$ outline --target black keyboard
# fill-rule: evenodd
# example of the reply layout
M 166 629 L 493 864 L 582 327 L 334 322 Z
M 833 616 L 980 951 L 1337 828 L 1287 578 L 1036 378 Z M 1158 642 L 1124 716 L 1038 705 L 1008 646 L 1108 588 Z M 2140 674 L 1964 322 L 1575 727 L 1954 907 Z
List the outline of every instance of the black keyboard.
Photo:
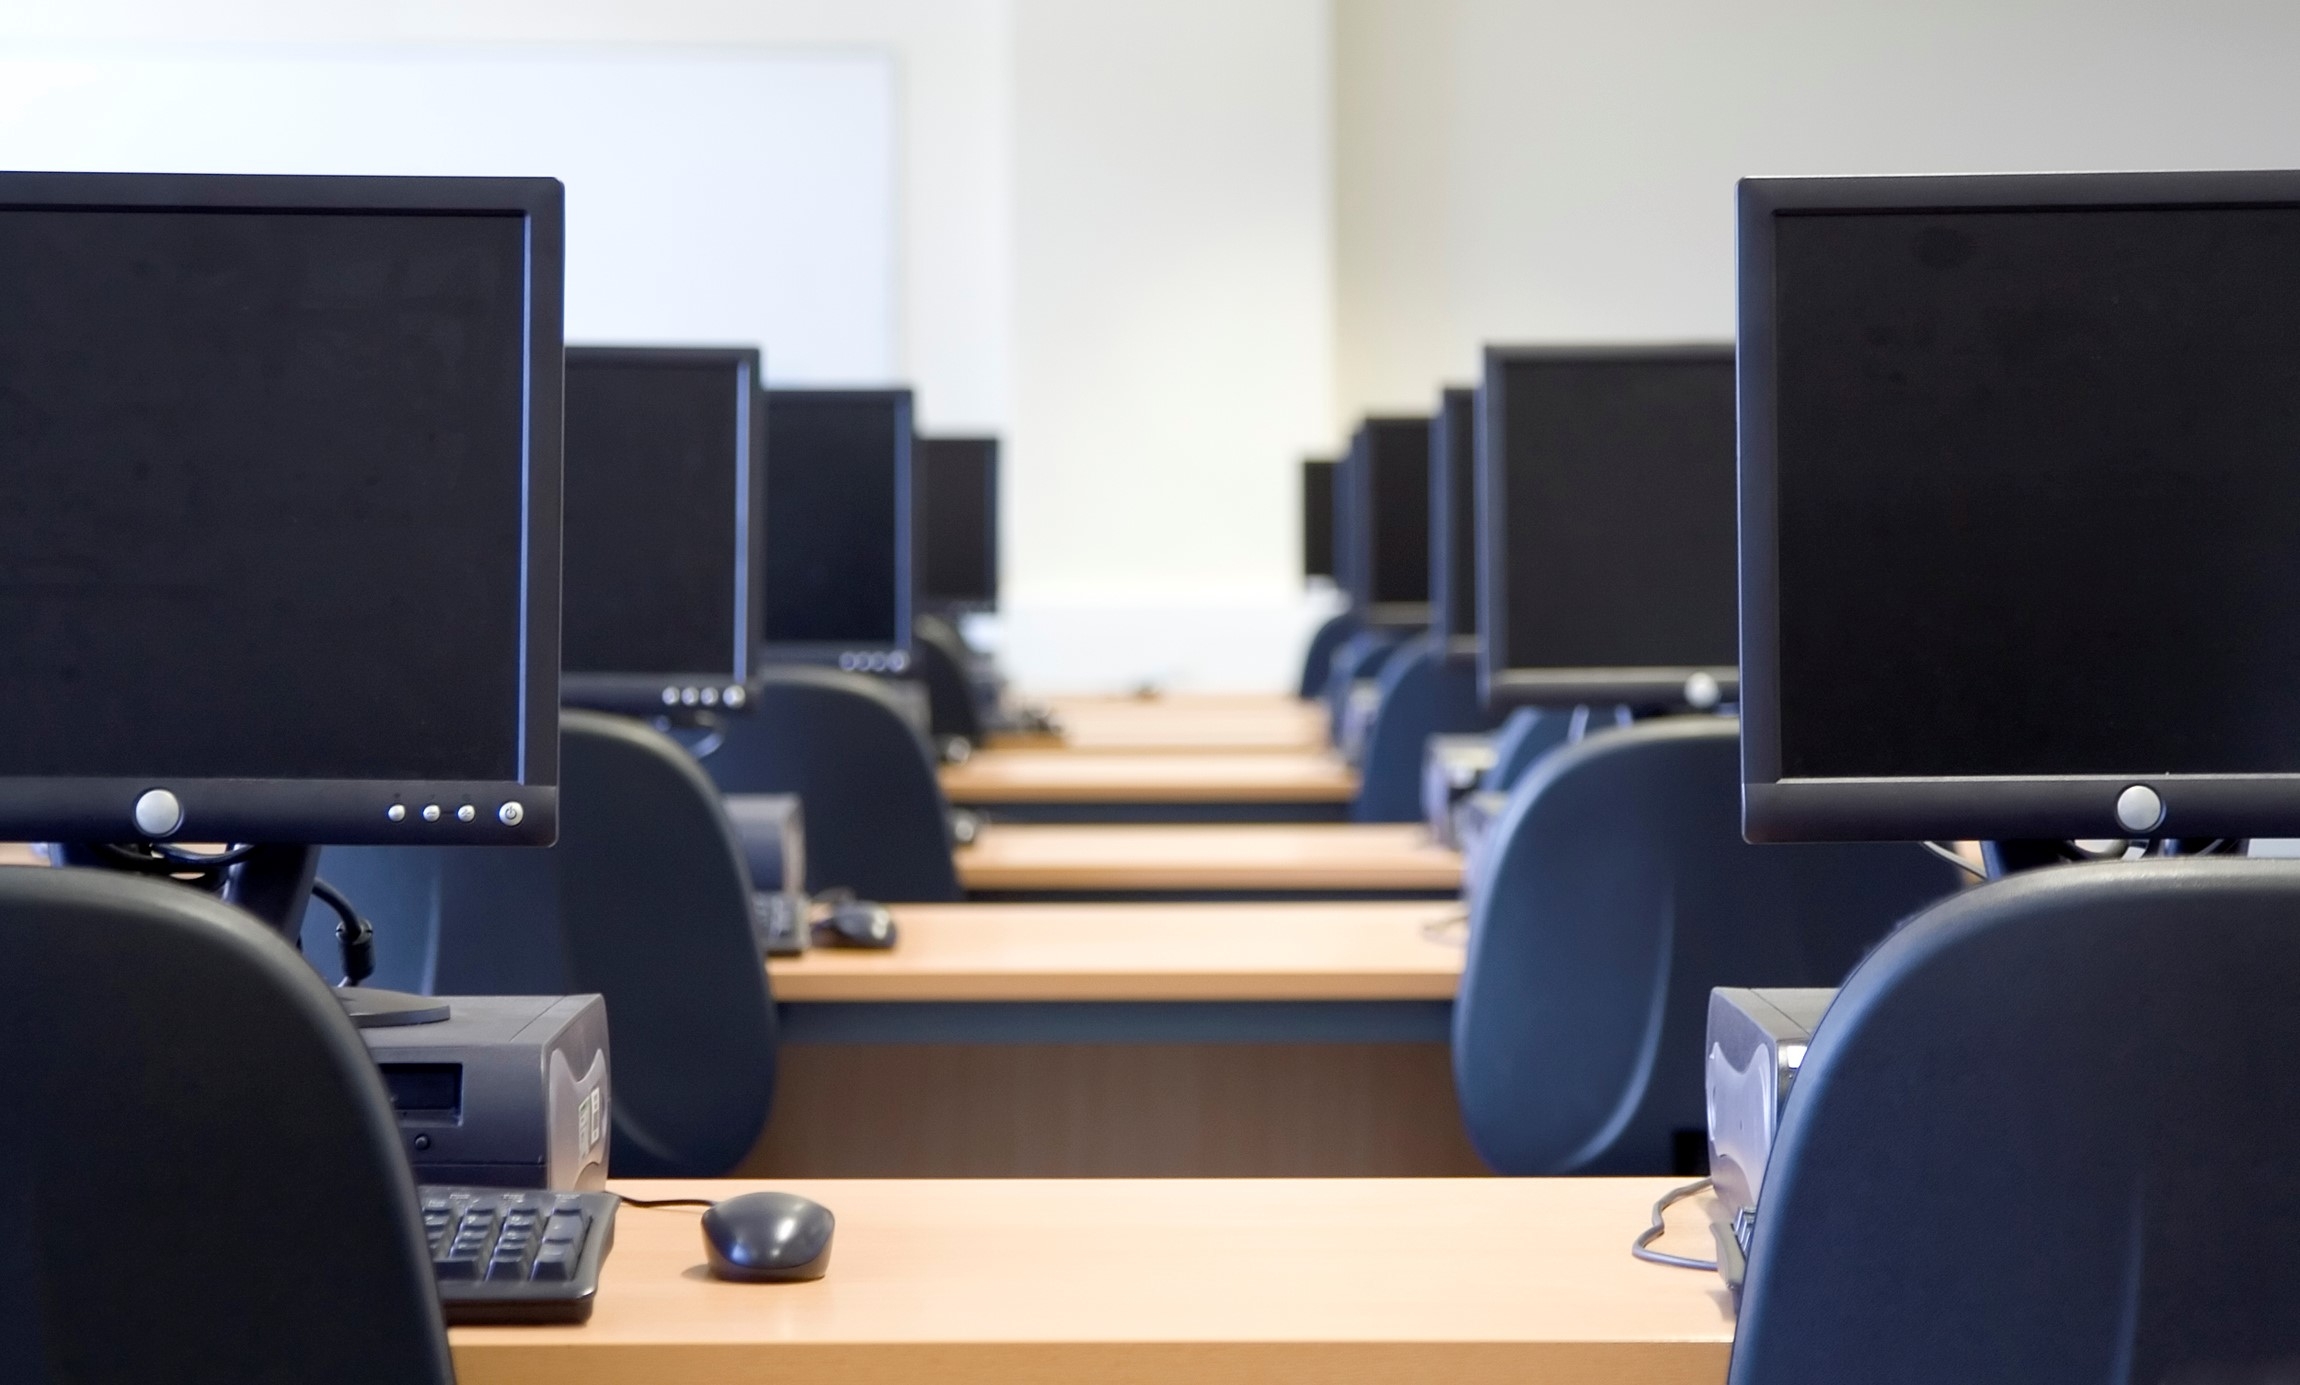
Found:
M 439 1293 L 448 1323 L 579 1323 L 591 1315 L 601 1265 L 612 1243 L 617 1198 L 610 1194 L 425 1186 L 417 1190 Z

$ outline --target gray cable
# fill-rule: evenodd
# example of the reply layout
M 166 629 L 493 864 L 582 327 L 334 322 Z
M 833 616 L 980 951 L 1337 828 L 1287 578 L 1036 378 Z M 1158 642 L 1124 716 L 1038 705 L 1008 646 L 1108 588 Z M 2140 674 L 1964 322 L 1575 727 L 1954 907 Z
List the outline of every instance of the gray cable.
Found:
M 1683 1199 L 1713 1187 L 1712 1179 L 1704 1178 L 1672 1190 L 1654 1204 L 1651 1215 L 1651 1224 L 1633 1241 L 1632 1254 L 1638 1259 L 1665 1266 L 1714 1272 L 1720 1267 L 1713 1261 L 1696 1259 L 1653 1250 L 1649 1247 L 1665 1231 L 1667 1210 Z
M 1927 841 L 1920 843 L 1924 848 L 1943 859 L 1976 876 L 1985 880 L 1987 876 L 1986 870 L 1966 858 L 1946 844 L 1935 841 Z

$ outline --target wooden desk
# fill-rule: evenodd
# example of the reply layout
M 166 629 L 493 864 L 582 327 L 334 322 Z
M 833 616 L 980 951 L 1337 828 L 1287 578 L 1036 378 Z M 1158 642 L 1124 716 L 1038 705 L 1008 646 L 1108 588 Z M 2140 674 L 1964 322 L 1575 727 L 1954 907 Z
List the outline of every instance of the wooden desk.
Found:
M 976 842 L 954 853 L 961 884 L 970 891 L 1008 893 L 1045 892 L 1301 892 L 1422 893 L 1458 891 L 1462 870 L 1460 854 L 1431 843 L 1425 829 L 1414 824 L 1060 825 L 1007 823 L 987 825 Z
M 1063 730 L 1055 746 L 1082 753 L 1195 752 L 1252 752 L 1305 753 L 1323 750 L 1329 745 L 1325 708 L 1282 694 L 1250 695 L 1168 694 L 1150 698 L 1116 697 L 1058 697 L 1046 699 Z M 993 745 L 1046 746 L 1047 737 L 994 740 Z
M 770 966 L 776 999 L 783 1002 L 1155 1002 L 1451 1000 L 1463 965 L 1459 931 L 1440 926 L 1458 907 L 1428 900 L 1321 903 L 1041 904 L 892 905 L 901 932 L 900 945 L 891 951 L 818 949 L 800 958 L 777 958 Z
M 953 803 L 970 806 L 1026 804 L 1259 804 L 1263 803 L 1344 804 L 1356 797 L 1359 776 L 1331 752 L 1215 753 L 1128 753 L 990 749 L 939 772 L 944 793 Z
M 821 950 L 770 964 L 783 1022 L 774 1116 L 741 1170 L 752 1177 L 1449 1177 L 1485 1172 L 1464 1132 L 1453 1085 L 1449 1007 L 1465 953 L 1454 901 L 1352 902 L 894 905 L 902 943 L 888 952 Z
M 1562 1381 L 1648 1385 L 1711 1385 L 1724 1379 L 1732 1330 L 1730 1299 L 1715 1275 L 1640 1263 L 1627 1249 L 1670 1179 L 1380 1180 L 837 1182 L 782 1184 L 825 1203 L 839 1219 L 828 1278 L 795 1286 L 724 1284 L 706 1277 L 697 1211 L 621 1209 L 593 1320 L 579 1327 L 458 1327 L 449 1336 L 462 1385 L 675 1385 L 770 1380 L 779 1385 L 1050 1385 L 1054 1382 L 1349 1382 L 1353 1385 Z M 1677 1207 L 1662 1248 L 1706 1257 L 1710 1246 L 1700 1208 Z M 729 1196 L 756 1184 L 620 1182 L 634 1196 Z

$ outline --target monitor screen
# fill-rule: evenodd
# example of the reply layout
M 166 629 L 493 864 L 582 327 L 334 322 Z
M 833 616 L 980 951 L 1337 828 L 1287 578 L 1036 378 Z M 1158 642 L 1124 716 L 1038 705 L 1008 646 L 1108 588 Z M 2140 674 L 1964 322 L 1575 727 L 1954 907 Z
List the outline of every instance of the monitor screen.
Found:
M 1736 661 L 1735 412 L 1733 354 L 1729 346 L 1495 349 L 1487 357 L 1480 464 L 1487 561 L 1482 666 L 1488 699 L 1493 703 L 1708 705 L 1730 694 Z
M 914 441 L 913 475 L 916 497 L 920 599 L 942 610 L 988 610 L 996 608 L 998 588 L 997 489 L 999 445 L 997 438 L 920 438 Z
M 1304 577 L 1308 579 L 1335 578 L 1335 516 L 1334 489 L 1335 463 L 1329 460 L 1307 460 L 1302 463 L 1302 534 L 1301 547 Z
M 567 701 L 611 710 L 642 711 L 666 705 L 718 705 L 730 694 L 740 706 L 758 632 L 750 594 L 764 438 L 755 424 L 760 359 L 757 350 L 573 347 L 566 357 L 563 643 Z
M 1748 379 L 1763 408 L 1745 437 L 1751 504 L 1772 512 L 1751 534 L 1752 718 L 1765 724 L 1749 766 L 1753 783 L 1819 788 L 1819 796 L 1752 796 L 1751 831 L 1787 835 L 2102 837 L 2153 834 L 2159 824 L 2118 817 L 2119 793 L 2146 785 L 2172 836 L 2300 830 L 2293 789 L 2232 778 L 2300 774 L 2300 634 L 2300 194 L 2300 175 L 2086 175 L 2018 178 L 1768 181 L 1747 186 L 1743 209 L 1763 222 L 1744 269 L 1769 286 L 1742 309 L 1759 332 Z
M 547 180 L 469 180 L 0 174 L 0 630 L 0 833 L 88 833 L 128 841 L 132 797 L 155 784 L 177 794 L 195 839 L 299 842 L 451 839 L 456 816 L 423 832 L 389 806 L 446 787 L 473 801 L 556 783 L 558 524 L 559 445 L 559 185 Z M 529 793 L 514 816 L 549 840 L 549 795 Z M 505 825 L 475 809 L 475 839 L 507 840 Z
M 1443 392 L 1440 409 L 1430 422 L 1430 478 L 1432 627 L 1450 638 L 1474 639 L 1478 634 L 1475 460 L 1476 392 L 1470 389 L 1450 388 Z
M 1353 595 L 1362 619 L 1372 625 L 1415 628 L 1428 624 L 1430 592 L 1429 419 L 1425 417 L 1379 417 L 1366 420 L 1353 443 L 1351 484 L 1354 490 L 1353 575 L 1357 585 Z
M 911 595 L 909 491 L 912 440 L 911 397 L 908 390 L 773 390 L 767 392 L 768 525 L 763 596 L 764 640 L 778 658 L 831 660 L 846 668 L 898 669 L 907 663 Z

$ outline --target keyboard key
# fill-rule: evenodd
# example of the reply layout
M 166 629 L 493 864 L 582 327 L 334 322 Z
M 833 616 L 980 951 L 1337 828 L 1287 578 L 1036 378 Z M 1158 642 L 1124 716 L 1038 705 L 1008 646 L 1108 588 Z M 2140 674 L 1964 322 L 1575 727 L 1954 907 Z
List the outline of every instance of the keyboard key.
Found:
M 480 1267 L 477 1254 L 462 1254 L 451 1252 L 446 1256 L 436 1259 L 433 1264 L 435 1278 L 444 1281 L 476 1280 L 479 1276 Z
M 564 1281 L 572 1279 L 577 1261 L 577 1247 L 571 1243 L 553 1242 L 545 1245 L 535 1258 L 532 1269 L 532 1279 L 539 1281 Z
M 547 1242 L 580 1242 L 584 1232 L 584 1218 L 578 1214 L 559 1214 L 552 1217 L 545 1230 L 543 1239 Z

